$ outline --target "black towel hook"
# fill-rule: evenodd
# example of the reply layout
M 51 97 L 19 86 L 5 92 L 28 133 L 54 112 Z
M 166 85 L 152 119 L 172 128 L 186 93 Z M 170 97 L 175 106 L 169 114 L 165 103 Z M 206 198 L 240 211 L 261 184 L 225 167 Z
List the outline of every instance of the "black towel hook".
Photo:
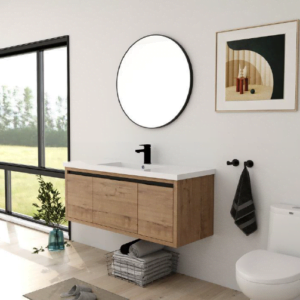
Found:
M 251 160 L 247 160 L 249 161 L 245 161 L 244 164 L 245 167 L 252 168 L 254 166 L 254 162 Z
M 227 165 L 233 165 L 235 167 L 239 166 L 239 160 L 238 159 L 234 159 L 230 162 L 231 161 L 227 161 Z

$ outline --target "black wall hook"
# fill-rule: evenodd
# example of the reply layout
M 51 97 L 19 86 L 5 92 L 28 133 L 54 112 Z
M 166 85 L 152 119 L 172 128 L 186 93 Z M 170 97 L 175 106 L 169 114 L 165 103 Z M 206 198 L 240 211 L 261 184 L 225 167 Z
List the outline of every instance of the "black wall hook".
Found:
M 234 159 L 230 162 L 231 161 L 227 161 L 227 165 L 233 165 L 235 167 L 239 166 L 239 160 L 238 159 Z
M 254 166 L 254 162 L 251 160 L 247 160 L 249 161 L 245 161 L 244 164 L 245 167 L 252 168 Z

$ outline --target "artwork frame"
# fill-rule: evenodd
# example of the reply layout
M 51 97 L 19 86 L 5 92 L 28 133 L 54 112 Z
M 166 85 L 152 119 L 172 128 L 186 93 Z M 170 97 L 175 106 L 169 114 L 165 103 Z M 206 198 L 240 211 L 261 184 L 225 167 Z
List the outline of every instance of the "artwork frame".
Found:
M 299 20 L 288 21 L 235 29 L 216 32 L 216 60 L 215 83 L 215 112 L 247 112 L 270 111 L 298 111 L 298 89 L 299 35 Z

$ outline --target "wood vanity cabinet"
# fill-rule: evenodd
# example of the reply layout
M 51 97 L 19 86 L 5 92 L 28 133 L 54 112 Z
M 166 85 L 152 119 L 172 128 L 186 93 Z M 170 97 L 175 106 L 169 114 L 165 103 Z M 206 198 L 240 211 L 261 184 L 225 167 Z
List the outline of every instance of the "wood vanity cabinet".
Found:
M 153 178 L 142 177 L 94 171 L 66 168 L 66 214 L 68 220 L 92 226 L 169 246 L 176 248 L 204 238 L 213 235 L 214 205 L 214 175 L 211 175 L 176 181 Z
M 130 232 L 137 233 L 137 207 L 137 183 L 112 180 L 100 178 L 93 178 L 93 223 Z
M 164 187 L 141 184 L 138 184 L 138 233 L 141 235 L 173 243 L 174 219 L 174 192 L 173 188 Z
M 92 206 L 93 201 L 92 194 L 92 179 L 91 177 L 68 174 L 66 181 L 66 185 L 68 186 L 67 193 L 67 198 L 69 199 L 68 204 L 66 207 L 67 211 L 67 215 L 69 218 L 83 220 L 81 221 L 89 222 L 92 218 L 93 207 Z

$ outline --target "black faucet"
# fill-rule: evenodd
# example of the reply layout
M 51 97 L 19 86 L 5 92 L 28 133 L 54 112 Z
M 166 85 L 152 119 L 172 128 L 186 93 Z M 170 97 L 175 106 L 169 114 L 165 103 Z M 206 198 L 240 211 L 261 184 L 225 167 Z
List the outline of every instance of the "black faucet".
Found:
M 140 153 L 143 152 L 144 154 L 144 164 L 151 164 L 151 145 L 149 144 L 141 144 L 143 145 L 139 145 L 144 147 L 144 149 L 139 149 L 135 150 L 136 153 Z

